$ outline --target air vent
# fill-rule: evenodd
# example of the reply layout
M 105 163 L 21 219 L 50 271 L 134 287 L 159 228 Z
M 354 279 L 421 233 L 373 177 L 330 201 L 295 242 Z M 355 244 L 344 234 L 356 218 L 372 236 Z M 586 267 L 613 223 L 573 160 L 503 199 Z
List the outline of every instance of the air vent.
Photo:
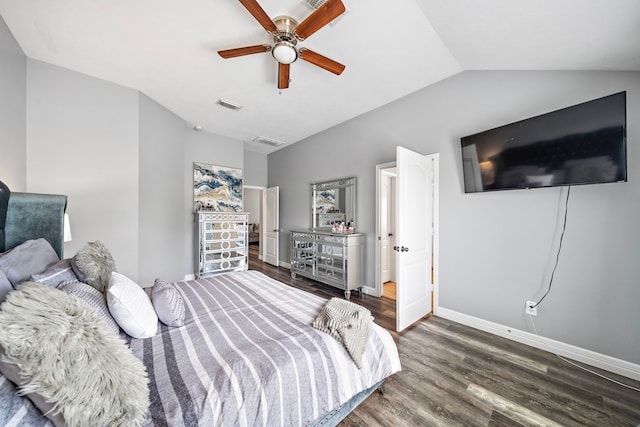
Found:
M 304 0 L 302 3 L 307 7 L 312 10 L 316 10 L 318 8 L 327 1 L 325 0 Z
M 311 10 L 314 11 L 324 4 L 327 0 L 302 0 L 301 3 Z M 345 12 L 339 16 L 329 23 L 329 26 L 333 27 L 347 14 L 351 11 L 350 10 L 345 3 Z
M 265 144 L 270 146 L 277 147 L 281 146 L 285 144 L 285 142 L 266 137 L 262 136 L 259 136 L 255 138 L 254 137 L 253 141 L 259 143 Z
M 219 98 L 216 102 L 216 104 L 229 109 L 236 111 L 240 110 L 242 107 L 243 106 L 233 104 L 229 102 L 224 101 L 220 99 Z

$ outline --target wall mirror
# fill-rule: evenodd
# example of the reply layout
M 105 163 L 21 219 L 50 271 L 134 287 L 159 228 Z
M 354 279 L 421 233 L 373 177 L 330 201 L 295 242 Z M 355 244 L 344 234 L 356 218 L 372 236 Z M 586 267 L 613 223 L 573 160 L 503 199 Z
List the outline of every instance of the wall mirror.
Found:
M 356 177 L 350 177 L 329 181 L 319 182 L 311 184 L 312 199 L 312 229 L 331 229 L 335 223 L 347 222 L 356 223 Z

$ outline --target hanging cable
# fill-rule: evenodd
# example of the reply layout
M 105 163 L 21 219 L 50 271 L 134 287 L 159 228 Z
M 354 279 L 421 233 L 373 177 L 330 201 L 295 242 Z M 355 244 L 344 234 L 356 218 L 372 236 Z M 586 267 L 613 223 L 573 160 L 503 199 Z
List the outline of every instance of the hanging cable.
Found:
M 563 226 L 560 238 L 558 249 L 556 256 L 555 262 L 550 279 L 547 291 L 545 293 L 531 308 L 537 307 L 545 298 L 549 293 L 551 289 L 556 269 L 558 265 L 564 236 L 566 228 L 567 220 L 568 208 L 568 204 L 571 187 L 572 186 L 568 186 L 566 197 L 564 217 Z
M 566 362 L 587 372 L 600 377 L 604 379 L 624 387 L 635 391 L 640 392 L 640 389 L 630 385 L 621 382 L 607 376 L 594 371 L 576 363 L 560 355 L 561 354 L 554 353 L 557 357 Z M 533 316 L 529 315 L 529 316 L 533 330 L 536 336 L 539 336 L 534 321 Z

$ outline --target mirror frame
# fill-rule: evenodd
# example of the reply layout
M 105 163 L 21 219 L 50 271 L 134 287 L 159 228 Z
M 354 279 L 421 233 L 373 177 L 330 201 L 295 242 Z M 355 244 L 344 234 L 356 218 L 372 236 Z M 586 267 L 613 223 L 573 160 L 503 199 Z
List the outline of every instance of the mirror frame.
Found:
M 312 199 L 311 204 L 312 210 L 311 212 L 312 230 L 329 230 L 333 227 L 330 225 L 322 226 L 317 223 L 316 202 L 317 204 L 317 192 L 325 190 L 336 189 L 342 188 L 347 189 L 351 188 L 353 191 L 350 209 L 351 213 L 350 218 L 345 218 L 345 221 L 353 220 L 354 223 L 357 222 L 356 213 L 357 182 L 356 177 L 347 177 L 347 178 L 311 183 L 311 197 Z M 347 208 L 345 207 L 344 212 L 346 217 L 347 212 Z

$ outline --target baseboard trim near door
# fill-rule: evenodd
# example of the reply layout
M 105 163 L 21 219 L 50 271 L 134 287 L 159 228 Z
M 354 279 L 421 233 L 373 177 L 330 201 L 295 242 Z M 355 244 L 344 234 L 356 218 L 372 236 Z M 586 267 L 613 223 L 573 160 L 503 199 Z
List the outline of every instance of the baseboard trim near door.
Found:
M 636 380 L 640 380 L 640 365 L 555 340 L 488 321 L 445 308 L 437 307 L 437 316 L 456 322 L 515 341 L 556 354 Z

